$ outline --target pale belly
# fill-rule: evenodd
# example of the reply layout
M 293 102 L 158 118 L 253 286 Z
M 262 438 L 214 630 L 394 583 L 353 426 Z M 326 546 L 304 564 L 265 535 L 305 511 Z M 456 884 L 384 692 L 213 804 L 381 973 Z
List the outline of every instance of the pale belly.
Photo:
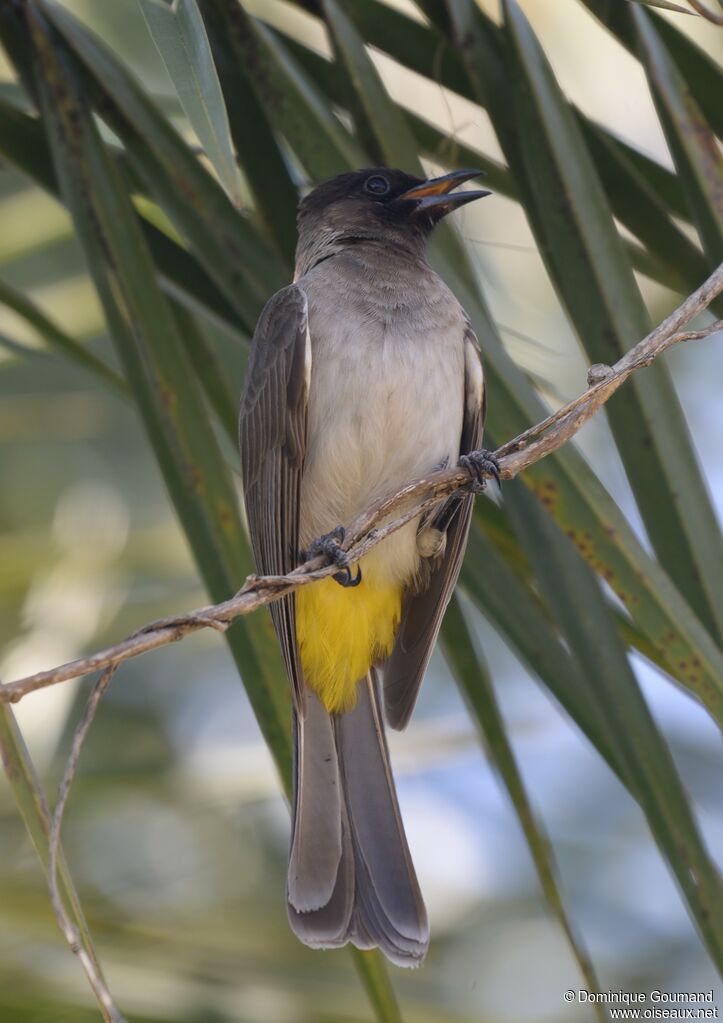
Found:
M 458 338 L 431 336 L 402 337 L 398 334 L 373 338 L 372 342 L 313 347 L 306 460 L 302 485 L 301 522 L 301 546 L 338 525 L 348 525 L 377 499 L 387 496 L 411 480 L 458 459 L 462 426 L 464 391 L 464 343 L 461 329 Z M 416 521 L 376 547 L 370 556 L 376 575 L 405 584 L 417 571 Z

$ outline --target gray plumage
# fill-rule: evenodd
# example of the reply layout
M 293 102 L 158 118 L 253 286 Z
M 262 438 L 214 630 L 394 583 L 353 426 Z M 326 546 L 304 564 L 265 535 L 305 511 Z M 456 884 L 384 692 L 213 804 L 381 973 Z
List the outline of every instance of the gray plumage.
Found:
M 484 414 L 483 376 L 478 344 L 458 301 L 425 261 L 426 236 L 443 214 L 481 193 L 449 193 L 446 180 L 428 185 L 398 171 L 372 169 L 338 177 L 315 190 L 300 206 L 296 282 L 271 298 L 256 328 L 241 409 L 241 456 L 248 521 L 258 570 L 266 575 L 287 572 L 314 539 L 355 518 L 378 498 L 480 446 Z M 381 704 L 393 728 L 407 725 L 461 562 L 468 533 L 472 498 L 454 497 L 421 523 L 417 519 L 376 547 L 368 557 L 385 580 L 404 586 L 401 621 L 391 656 L 359 680 L 357 705 L 347 714 L 330 715 L 305 683 L 296 641 L 294 595 L 270 606 L 294 695 L 293 723 L 295 747 L 292 837 L 287 890 L 290 925 L 301 940 L 313 947 L 336 947 L 351 941 L 360 948 L 379 947 L 400 966 L 418 963 L 425 955 L 429 935 L 427 917 L 402 826 L 384 733 Z M 383 197 L 372 193 L 370 185 L 381 178 L 389 188 Z

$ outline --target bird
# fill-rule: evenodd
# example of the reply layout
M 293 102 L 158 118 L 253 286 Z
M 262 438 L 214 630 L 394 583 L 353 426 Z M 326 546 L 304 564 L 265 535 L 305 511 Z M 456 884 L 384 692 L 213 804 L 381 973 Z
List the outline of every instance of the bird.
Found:
M 296 936 L 311 948 L 378 948 L 398 966 L 419 966 L 429 948 L 429 920 L 406 840 L 390 763 L 384 723 L 401 730 L 408 723 L 462 561 L 474 497 L 491 475 L 499 480 L 498 463 L 481 445 L 486 403 L 485 379 L 479 344 L 464 309 L 427 260 L 426 247 L 432 232 L 448 213 L 490 193 L 483 190 L 454 190 L 482 173 L 468 168 L 425 180 L 397 169 L 374 167 L 342 173 L 314 187 L 300 202 L 294 282 L 276 293 L 263 308 L 253 336 L 240 408 L 239 432 L 243 489 L 251 544 L 258 573 L 283 575 L 307 558 L 322 554 L 339 570 L 269 605 L 291 687 L 294 749 L 291 841 L 287 881 L 287 917 Z M 470 471 L 470 486 L 379 542 L 353 566 L 342 546 L 347 525 L 376 501 L 426 473 L 460 463 Z

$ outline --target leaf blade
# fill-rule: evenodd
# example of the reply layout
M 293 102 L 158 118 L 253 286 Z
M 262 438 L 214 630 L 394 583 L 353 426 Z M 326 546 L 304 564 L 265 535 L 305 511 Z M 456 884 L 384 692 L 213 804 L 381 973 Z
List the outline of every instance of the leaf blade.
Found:
M 29 298 L 9 285 L 6 281 L 0 279 L 0 304 L 10 309 L 28 323 L 45 341 L 48 348 L 64 355 L 98 378 L 115 393 L 127 395 L 125 383 L 120 376 L 81 344 L 63 331 Z
M 195 0 L 175 0 L 171 6 L 162 0 L 138 0 L 145 21 L 190 123 L 232 202 L 239 207 L 244 203 L 234 155 L 228 118 L 222 92 L 204 25 Z
M 649 330 L 648 316 L 627 261 L 604 194 L 576 122 L 529 24 L 514 0 L 505 0 L 505 37 L 484 21 L 469 0 L 453 0 L 451 7 L 457 40 L 466 40 L 463 52 L 471 78 L 486 102 L 507 160 L 526 193 L 525 206 L 549 273 L 577 329 L 578 336 L 591 362 L 610 363 Z M 633 379 L 624 394 L 607 403 L 608 419 L 650 539 L 664 569 L 713 636 L 723 634 L 723 546 L 705 485 L 699 472 L 685 420 L 667 371 L 660 363 Z M 514 67 L 512 98 L 509 87 L 509 66 Z
M 634 10 L 633 17 L 641 54 L 664 132 L 685 190 L 691 212 L 712 270 L 723 260 L 723 162 L 712 131 L 652 22 L 643 10 Z
M 547 603 L 551 607 L 574 656 L 580 666 L 580 684 L 605 721 L 608 734 L 613 741 L 656 840 L 670 866 L 712 958 L 719 968 L 723 965 L 723 883 L 703 841 L 670 752 L 656 726 L 627 659 L 626 652 L 597 580 L 589 568 L 576 556 L 569 542 L 539 510 L 532 497 L 518 481 L 511 481 L 515 500 L 508 509 L 520 541 L 527 553 Z M 559 571 L 563 561 L 567 570 Z
M 51 145 L 61 187 L 73 216 L 115 345 L 172 500 L 197 561 L 198 568 L 213 599 L 219 600 L 231 595 L 252 564 L 243 536 L 235 493 L 205 413 L 193 374 L 186 369 L 181 353 L 183 349 L 169 308 L 156 283 L 154 268 L 119 173 L 100 140 L 66 50 L 62 65 L 57 54 L 65 48 L 33 3 L 27 16 L 43 77 L 38 77 L 37 87 L 51 134 Z M 286 692 L 282 687 L 278 655 L 257 635 L 261 628 L 242 621 L 228 631 L 229 642 L 262 730 L 287 785 L 290 775 L 289 735 L 283 724 Z
M 487 666 L 471 632 L 458 598 L 453 597 L 446 611 L 440 636 L 445 659 L 452 670 L 458 685 L 462 690 L 501 780 L 507 791 L 527 843 L 544 895 L 566 938 L 588 991 L 599 992 L 599 984 L 590 957 L 567 912 L 558 880 L 554 853 L 541 821 L 533 808 L 524 784 L 496 697 Z M 603 1005 L 598 1004 L 596 1014 L 602 1023 L 607 1019 Z
M 212 9 L 223 26 L 238 61 L 253 71 L 251 80 L 259 100 L 270 121 L 285 137 L 312 179 L 322 180 L 342 171 L 363 165 L 363 155 L 359 146 L 324 102 L 317 89 L 286 51 L 279 39 L 261 22 L 254 19 L 239 5 L 230 0 L 203 0 L 203 10 Z

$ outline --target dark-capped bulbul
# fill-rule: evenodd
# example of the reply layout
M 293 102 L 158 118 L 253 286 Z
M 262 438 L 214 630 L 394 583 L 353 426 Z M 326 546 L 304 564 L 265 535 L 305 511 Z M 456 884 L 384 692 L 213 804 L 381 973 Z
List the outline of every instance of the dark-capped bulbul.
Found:
M 458 574 L 469 528 L 472 494 L 457 495 L 383 540 L 351 568 L 341 547 L 342 529 L 376 501 L 426 473 L 462 462 L 482 481 L 496 466 L 480 448 L 485 414 L 485 384 L 479 346 L 465 311 L 425 258 L 429 234 L 445 215 L 488 192 L 453 190 L 480 172 L 463 170 L 425 181 L 397 170 L 371 168 L 339 175 L 313 189 L 299 205 L 295 282 L 272 297 L 263 310 L 255 330 L 241 406 L 240 445 L 247 518 L 258 572 L 286 574 L 306 555 L 324 553 L 340 567 L 336 575 L 303 587 L 270 606 L 293 694 L 294 764 L 293 824 L 287 884 L 288 917 L 295 934 L 310 947 L 379 947 L 395 964 L 416 965 L 425 956 L 429 939 L 427 915 L 403 831 L 382 720 L 398 730 L 407 724 Z

